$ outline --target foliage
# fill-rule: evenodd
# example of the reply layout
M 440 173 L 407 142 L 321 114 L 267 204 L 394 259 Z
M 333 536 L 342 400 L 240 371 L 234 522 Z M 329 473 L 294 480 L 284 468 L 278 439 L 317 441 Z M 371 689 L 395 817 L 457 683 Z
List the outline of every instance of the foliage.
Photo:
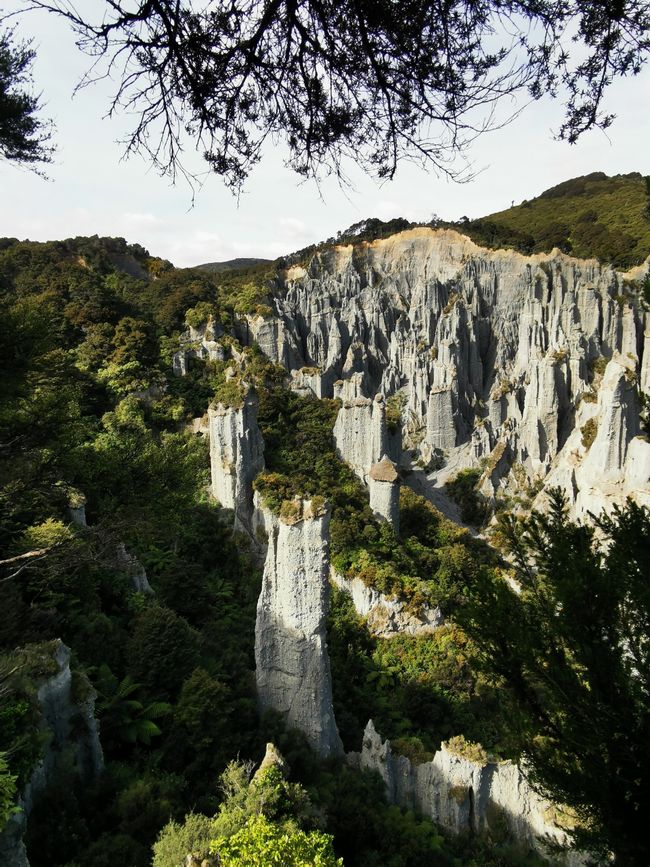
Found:
M 384 593 L 411 600 L 415 608 L 425 603 L 453 606 L 462 587 L 464 569 L 472 568 L 471 561 L 477 554 L 488 559 L 486 546 L 481 546 L 464 558 L 462 551 L 474 547 L 470 537 L 448 521 L 431 505 L 408 489 L 401 491 L 401 536 L 396 537 L 390 526 L 377 521 L 370 510 L 366 490 L 353 472 L 336 454 L 332 431 L 338 408 L 338 402 L 300 396 L 278 386 L 260 391 L 259 422 L 265 444 L 266 471 L 257 477 L 255 485 L 267 506 L 279 513 L 283 503 L 296 497 L 322 495 L 333 509 L 330 527 L 330 546 L 332 563 L 338 571 L 350 577 L 357 577 Z
M 553 3 L 549 0 L 526 6 L 487 0 L 477 6 L 465 0 L 456 0 L 442 13 L 434 2 L 410 3 L 398 12 L 391 3 L 365 5 L 351 2 L 332 8 L 311 0 L 255 6 L 237 2 L 228 10 L 167 0 L 132 8 L 124 2 L 112 2 L 108 17 L 82 12 L 58 0 L 37 0 L 31 5 L 62 14 L 77 33 L 79 46 L 92 57 L 95 74 L 129 68 L 118 80 L 110 111 L 121 107 L 136 115 L 135 127 L 128 138 L 128 151 L 143 151 L 163 173 L 182 172 L 183 136 L 189 134 L 212 169 L 237 191 L 260 159 L 265 140 L 282 136 L 289 148 L 288 164 L 306 178 L 332 172 L 344 178 L 343 161 L 350 157 L 382 178 L 394 177 L 399 159 L 413 159 L 456 176 L 451 160 L 478 132 L 494 126 L 493 102 L 521 91 L 536 100 L 547 94 L 565 96 L 566 118 L 558 134 L 572 143 L 587 129 L 609 126 L 613 118 L 602 110 L 603 94 L 614 79 L 639 72 L 647 59 L 649 22 L 646 4 Z
M 224 797 L 217 814 L 211 818 L 190 814 L 183 825 L 171 821 L 163 830 L 154 848 L 154 867 L 166 867 L 176 863 L 172 858 L 182 861 L 188 852 L 204 853 L 217 847 L 221 860 L 243 857 L 252 860 L 232 863 L 275 863 L 271 861 L 255 861 L 268 856 L 267 846 L 272 838 L 278 846 L 277 852 L 282 852 L 285 840 L 290 847 L 284 853 L 308 851 L 303 846 L 315 844 L 314 858 L 325 840 L 319 835 L 305 834 L 300 826 L 312 824 L 314 818 L 308 795 L 302 786 L 287 781 L 281 768 L 275 763 L 262 767 L 252 776 L 253 762 L 231 761 L 220 776 L 221 787 Z M 266 823 L 263 834 L 258 834 L 253 825 L 261 819 Z
M 41 119 L 38 115 L 41 108 L 40 98 L 30 92 L 31 68 L 35 55 L 30 42 L 17 42 L 14 29 L 0 30 L 0 154 L 4 159 L 35 169 L 36 164 L 52 162 L 53 149 L 49 144 L 51 136 L 51 122 Z
M 6 753 L 0 753 L 0 833 L 2 832 L 6 824 L 16 811 L 15 802 L 17 794 L 17 786 L 16 788 L 17 775 L 11 774 L 6 759 Z
M 219 857 L 219 863 L 226 867 L 269 867 L 274 864 L 286 867 L 342 867 L 343 861 L 335 857 L 331 837 L 317 831 L 305 832 L 299 829 L 290 831 L 267 820 L 263 814 L 250 818 L 242 829 L 229 838 L 218 838 L 212 842 L 211 851 Z
M 107 665 L 103 664 L 99 670 L 95 685 L 98 695 L 96 710 L 101 726 L 103 747 L 110 750 L 116 741 L 131 744 L 141 743 L 150 746 L 151 738 L 160 736 L 161 731 L 155 721 L 169 714 L 172 706 L 164 702 L 155 702 L 146 706 L 134 696 L 141 689 L 140 684 L 134 683 L 128 674 L 120 683 Z
M 11 778 L 22 788 L 41 758 L 44 742 L 42 727 L 42 718 L 36 695 L 38 684 L 45 676 L 55 674 L 59 668 L 52 656 L 52 646 L 45 643 L 38 645 L 30 645 L 0 657 L 0 752 L 6 765 L 4 772 L 4 787 L 8 795 L 12 787 Z
M 141 683 L 148 695 L 176 698 L 184 681 L 199 662 L 199 642 L 197 633 L 193 631 L 185 619 L 166 607 L 154 604 L 146 608 L 137 618 L 129 645 L 130 670 L 132 677 Z
M 488 754 L 481 744 L 469 742 L 463 735 L 457 735 L 447 741 L 445 745 L 449 751 L 478 764 L 486 764 L 489 760 Z
M 478 484 L 482 474 L 480 469 L 475 468 L 460 470 L 454 478 L 446 483 L 445 488 L 450 497 L 460 506 L 462 520 L 466 523 L 476 526 L 483 525 L 489 516 L 489 509 L 484 499 L 478 490 Z
M 189 813 L 182 824 L 174 821 L 169 822 L 163 829 L 153 847 L 153 867 L 178 867 L 184 863 L 186 858 L 189 853 L 193 854 L 200 863 L 209 858 L 211 841 L 214 839 L 213 820 L 201 814 Z
M 596 540 L 594 529 L 568 521 L 563 493 L 553 492 L 548 514 L 536 513 L 521 522 L 504 516 L 501 529 L 509 544 L 521 593 L 515 593 L 505 581 L 485 573 L 475 586 L 473 602 L 460 615 L 474 642 L 477 655 L 489 676 L 502 679 L 510 686 L 527 715 L 512 719 L 513 734 L 518 736 L 535 781 L 558 803 L 564 803 L 576 813 L 579 823 L 573 832 L 579 843 L 616 854 L 617 863 L 635 865 L 647 860 L 646 816 L 649 804 L 648 732 L 650 681 L 650 646 L 647 640 L 650 618 L 648 567 L 650 551 L 650 512 L 632 502 L 596 520 L 601 540 Z
M 467 220 L 458 227 L 479 243 L 492 247 L 510 246 L 524 253 L 549 251 L 555 246 L 580 258 L 594 257 L 623 268 L 643 262 L 650 252 L 650 223 L 646 215 L 647 193 L 643 177 L 637 173 L 610 177 L 598 172 L 569 180 L 544 192 L 539 196 L 508 209 L 477 220 Z
M 598 422 L 596 418 L 591 418 L 581 427 L 581 441 L 584 448 L 589 449 L 593 443 L 596 437 L 598 428 Z
M 61 638 L 72 650 L 75 664 L 90 673 L 100 693 L 97 704 L 107 765 L 97 785 L 81 785 L 73 769 L 36 806 L 28 822 L 29 858 L 38 867 L 75 863 L 83 867 L 121 863 L 147 867 L 153 840 L 169 818 L 179 819 L 191 808 L 217 810 L 214 780 L 234 755 L 254 752 L 258 737 L 254 693 L 253 626 L 260 578 L 237 550 L 216 506 L 205 498 L 208 458 L 205 442 L 182 429 L 187 416 L 204 412 L 214 391 L 207 364 L 188 384 L 172 377 L 169 344 L 177 345 L 186 309 L 204 300 L 216 305 L 215 316 L 227 322 L 230 312 L 221 305 L 218 285 L 210 275 L 176 271 L 138 245 L 94 237 L 41 244 L 8 240 L 0 244 L 0 440 L 0 546 L 6 563 L 0 576 L 0 649 L 3 654 L 0 712 L 0 750 L 6 752 L 10 772 L 21 789 L 42 755 L 45 737 L 35 695 L 38 678 L 53 673 L 50 639 Z M 143 564 L 156 594 L 155 600 L 135 592 L 115 553 L 122 543 Z M 69 507 L 84 499 L 88 526 L 72 525 Z M 252 370 L 265 368 L 255 351 L 247 350 Z M 163 394 L 130 392 L 132 388 L 151 384 Z M 228 304 L 235 304 L 238 285 L 234 277 Z M 16 653 L 14 647 L 39 641 L 39 645 Z
M 485 744 L 502 756 L 516 755 L 517 746 L 509 734 L 513 709 L 509 693 L 503 686 L 490 683 L 476 671 L 472 661 L 475 655 L 474 644 L 458 626 L 447 625 L 422 638 L 403 635 L 382 639 L 371 637 L 347 595 L 334 588 L 328 621 L 328 644 L 332 673 L 334 705 L 338 728 L 347 750 L 360 750 L 362 732 L 371 717 L 382 735 L 403 746 L 405 753 L 422 761 L 439 748 L 442 742 L 462 732 L 468 739 Z

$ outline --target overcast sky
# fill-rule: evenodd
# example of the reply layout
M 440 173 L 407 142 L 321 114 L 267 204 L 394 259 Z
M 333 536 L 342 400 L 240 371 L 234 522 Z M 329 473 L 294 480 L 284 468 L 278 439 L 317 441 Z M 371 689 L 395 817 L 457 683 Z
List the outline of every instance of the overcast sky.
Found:
M 350 165 L 351 185 L 342 190 L 333 179 L 318 188 L 284 168 L 281 149 L 271 149 L 248 181 L 239 203 L 216 177 L 209 177 L 191 207 L 191 192 L 182 180 L 174 188 L 138 156 L 123 162 L 119 141 L 130 128 L 129 118 L 103 119 L 111 90 L 108 81 L 85 89 L 72 98 L 73 89 L 89 62 L 79 53 L 65 24 L 53 17 L 31 12 L 18 21 L 21 36 L 33 38 L 37 56 L 33 74 L 49 115 L 56 121 L 57 154 L 47 180 L 0 161 L 0 236 L 47 240 L 90 234 L 122 236 L 183 267 L 241 256 L 276 257 L 325 238 L 361 219 L 375 216 L 384 219 L 401 216 L 411 220 L 429 220 L 434 213 L 445 219 L 482 216 L 534 196 L 565 179 L 595 171 L 617 174 L 635 171 L 650 175 L 650 72 L 618 84 L 610 91 L 606 108 L 618 116 L 607 134 L 598 131 L 588 134 L 574 147 L 553 140 L 552 130 L 561 125 L 561 104 L 544 101 L 525 108 L 517 120 L 502 130 L 480 137 L 469 153 L 478 177 L 466 184 L 454 184 L 410 165 L 402 166 L 394 182 L 378 184 Z M 20 0 L 0 0 L 3 12 L 19 8 Z M 81 0 L 84 10 L 99 0 Z

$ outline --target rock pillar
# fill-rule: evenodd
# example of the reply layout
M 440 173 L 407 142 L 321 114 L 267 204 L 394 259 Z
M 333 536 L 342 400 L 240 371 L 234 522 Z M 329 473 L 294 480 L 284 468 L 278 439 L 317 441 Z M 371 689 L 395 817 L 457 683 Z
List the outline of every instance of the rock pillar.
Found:
M 370 506 L 375 516 L 379 519 L 389 522 L 392 526 L 396 534 L 399 534 L 399 478 L 395 464 L 385 455 L 381 461 L 372 466 L 369 475 Z
M 255 641 L 256 677 L 260 710 L 273 709 L 283 714 L 288 727 L 301 730 L 306 736 L 312 748 L 323 757 L 342 754 L 342 745 L 334 718 L 330 667 L 326 641 L 326 618 L 329 601 L 329 511 L 315 502 L 297 500 L 285 505 L 282 516 L 269 522 L 269 540 L 261 592 L 258 602 Z

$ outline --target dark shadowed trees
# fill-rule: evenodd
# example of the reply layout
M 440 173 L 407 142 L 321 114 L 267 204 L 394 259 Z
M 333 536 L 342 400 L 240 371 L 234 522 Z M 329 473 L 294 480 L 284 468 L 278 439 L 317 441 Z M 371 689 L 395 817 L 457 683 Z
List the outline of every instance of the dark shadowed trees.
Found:
M 554 492 L 548 514 L 535 514 L 522 522 L 508 516 L 501 524 L 513 560 L 520 593 L 515 593 L 504 580 L 483 574 L 485 582 L 476 587 L 472 602 L 464 612 L 464 625 L 480 649 L 484 669 L 512 689 L 525 712 L 520 733 L 523 753 L 530 765 L 532 779 L 558 803 L 569 805 L 577 818 L 576 841 L 595 847 L 600 853 L 615 852 L 617 865 L 646 865 L 648 861 L 647 819 L 650 802 L 650 511 L 633 503 L 597 520 L 596 529 L 569 522 L 562 493 Z

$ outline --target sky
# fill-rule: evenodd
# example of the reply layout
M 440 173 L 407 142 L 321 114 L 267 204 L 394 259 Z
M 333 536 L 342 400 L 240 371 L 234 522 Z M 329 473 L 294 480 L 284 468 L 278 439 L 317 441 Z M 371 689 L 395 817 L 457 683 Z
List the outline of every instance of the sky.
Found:
M 454 183 L 411 164 L 401 165 L 394 181 L 378 183 L 353 164 L 346 167 L 350 182 L 343 188 L 332 178 L 319 184 L 303 180 L 283 166 L 282 147 L 270 147 L 237 200 L 214 175 L 207 177 L 192 203 L 192 192 L 182 179 L 174 187 L 138 155 L 125 160 L 120 142 L 130 128 L 130 117 L 105 118 L 112 83 L 104 81 L 72 94 L 90 61 L 75 46 L 74 37 L 64 22 L 53 16 L 32 12 L 18 18 L 18 33 L 24 38 L 33 38 L 37 55 L 33 70 L 36 90 L 41 93 L 46 115 L 55 120 L 57 153 L 47 180 L 0 160 L 0 235 L 42 241 L 84 235 L 121 236 L 182 267 L 246 256 L 274 258 L 327 238 L 366 217 L 428 221 L 435 215 L 448 220 L 486 215 L 535 196 L 563 180 L 595 171 L 617 174 L 633 171 L 650 174 L 650 72 L 616 83 L 609 91 L 605 108 L 618 116 L 610 130 L 588 132 L 573 146 L 552 137 L 562 120 L 562 104 L 546 99 L 523 108 L 517 119 L 502 129 L 479 137 L 468 154 L 476 177 L 466 184 Z M 0 10 L 10 12 L 21 7 L 20 0 L 0 0 Z M 188 154 L 193 168 L 204 171 L 199 156 Z M 100 0 L 83 0 L 83 9 L 102 5 Z

